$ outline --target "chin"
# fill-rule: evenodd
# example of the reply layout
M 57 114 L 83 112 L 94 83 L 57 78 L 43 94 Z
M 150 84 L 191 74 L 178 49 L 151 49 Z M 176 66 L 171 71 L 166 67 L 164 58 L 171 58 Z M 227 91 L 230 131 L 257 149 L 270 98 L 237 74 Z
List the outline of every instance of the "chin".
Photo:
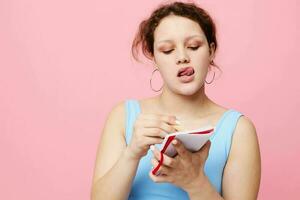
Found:
M 200 86 L 199 86 L 200 84 L 197 85 L 196 83 L 192 84 L 188 84 L 181 86 L 178 88 L 177 89 L 177 93 L 181 94 L 182 95 L 190 96 L 195 94 L 199 92 L 200 91 L 202 87 Z

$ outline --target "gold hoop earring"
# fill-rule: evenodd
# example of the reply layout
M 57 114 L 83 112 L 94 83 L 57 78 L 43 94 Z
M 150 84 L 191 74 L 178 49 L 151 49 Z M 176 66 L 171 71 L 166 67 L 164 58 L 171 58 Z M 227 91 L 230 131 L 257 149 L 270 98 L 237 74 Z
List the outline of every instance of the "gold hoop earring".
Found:
M 208 83 L 205 78 L 205 82 L 208 84 L 211 84 L 214 80 L 215 76 L 215 72 L 214 71 L 213 79 L 209 82 Z
M 152 84 L 152 79 L 153 75 L 157 70 L 158 72 L 158 68 L 154 69 L 154 71 L 152 73 L 150 80 L 150 87 L 153 91 L 158 92 L 163 88 L 163 84 L 162 87 L 158 90 L 153 89 Z

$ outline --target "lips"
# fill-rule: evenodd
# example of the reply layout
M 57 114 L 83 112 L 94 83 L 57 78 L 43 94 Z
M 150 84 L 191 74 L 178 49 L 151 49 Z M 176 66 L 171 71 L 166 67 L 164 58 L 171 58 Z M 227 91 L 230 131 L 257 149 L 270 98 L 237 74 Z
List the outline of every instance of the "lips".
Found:
M 190 67 L 184 67 L 179 70 L 177 74 L 177 77 L 184 76 L 186 75 L 189 76 L 193 74 L 194 74 L 194 70 L 193 67 L 189 66 Z

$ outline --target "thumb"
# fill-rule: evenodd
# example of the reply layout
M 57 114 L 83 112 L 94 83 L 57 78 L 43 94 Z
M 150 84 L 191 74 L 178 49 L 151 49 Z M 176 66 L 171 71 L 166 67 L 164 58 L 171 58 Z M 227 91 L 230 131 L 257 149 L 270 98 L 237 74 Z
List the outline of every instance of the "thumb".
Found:
M 201 156 L 202 157 L 205 159 L 207 159 L 209 152 L 209 150 L 211 146 L 211 141 L 209 140 L 204 144 L 206 145 L 203 145 L 199 152 L 199 153 Z
M 211 142 L 209 139 L 201 149 L 201 151 L 206 152 L 208 152 L 211 146 Z

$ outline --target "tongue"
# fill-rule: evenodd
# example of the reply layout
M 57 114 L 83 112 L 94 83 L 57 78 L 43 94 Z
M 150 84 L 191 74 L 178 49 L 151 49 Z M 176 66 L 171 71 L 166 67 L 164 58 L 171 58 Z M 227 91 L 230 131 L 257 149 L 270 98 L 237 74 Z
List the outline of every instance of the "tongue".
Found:
M 188 76 L 192 74 L 193 74 L 193 68 L 187 68 L 187 69 L 179 74 L 179 76 L 183 76 L 187 75 Z

